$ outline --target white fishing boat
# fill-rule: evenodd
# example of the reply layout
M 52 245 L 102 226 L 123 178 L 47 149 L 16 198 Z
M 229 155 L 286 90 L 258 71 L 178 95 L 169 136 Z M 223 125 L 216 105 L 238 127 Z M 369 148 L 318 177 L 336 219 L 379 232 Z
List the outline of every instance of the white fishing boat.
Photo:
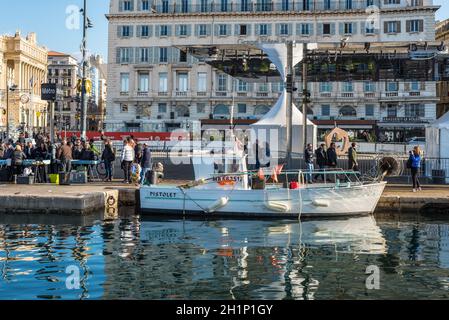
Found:
M 314 44 L 303 44 L 296 46 L 294 51 L 292 43 L 282 44 L 260 44 L 260 49 L 267 53 L 270 59 L 276 66 L 285 84 L 285 88 L 278 101 L 273 107 L 253 128 L 256 134 L 256 144 L 261 132 L 270 131 L 269 144 L 271 152 L 271 165 L 275 161 L 279 161 L 278 153 L 286 150 L 288 170 L 279 175 L 278 168 L 272 167 L 263 172 L 248 172 L 244 155 L 234 150 L 224 153 L 223 159 L 213 159 L 215 155 L 201 156 L 197 160 L 194 155 L 191 162 L 194 166 L 196 181 L 187 185 L 162 185 L 142 186 L 140 192 L 141 212 L 151 214 L 216 217 L 287 218 L 310 217 L 329 217 L 365 215 L 373 213 L 387 183 L 379 181 L 364 182 L 360 180 L 357 172 L 332 171 L 320 172 L 313 172 L 312 176 L 321 175 L 323 183 L 304 184 L 304 176 L 309 173 L 293 169 L 292 152 L 304 150 L 307 141 L 316 144 L 316 126 L 311 122 L 295 106 L 292 99 L 294 82 L 293 67 L 305 58 L 309 49 L 313 50 Z M 231 132 L 233 129 L 233 107 L 231 107 Z M 306 82 L 307 78 L 303 78 L 304 89 Z M 276 176 L 271 178 L 273 169 Z
M 304 184 L 304 176 L 310 173 L 299 170 L 283 172 L 279 174 L 280 183 L 273 182 L 272 170 L 268 169 L 263 172 L 264 180 L 260 180 L 261 173 L 247 171 L 245 157 L 238 159 L 231 155 L 226 155 L 223 160 L 223 165 L 207 165 L 202 161 L 193 161 L 195 170 L 196 181 L 186 185 L 158 185 L 142 186 L 140 190 L 141 210 L 143 214 L 218 217 L 282 218 L 355 216 L 366 215 L 373 213 L 387 183 L 382 181 L 366 182 L 359 180 L 357 172 L 348 171 L 327 171 L 313 172 L 314 176 L 318 175 L 323 177 L 324 183 Z

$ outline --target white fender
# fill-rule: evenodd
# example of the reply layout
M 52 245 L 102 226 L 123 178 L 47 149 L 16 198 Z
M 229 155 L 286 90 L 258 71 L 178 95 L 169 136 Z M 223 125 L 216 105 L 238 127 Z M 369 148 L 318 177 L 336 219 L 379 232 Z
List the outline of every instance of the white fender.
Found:
M 279 202 L 269 201 L 265 203 L 265 207 L 271 210 L 283 213 L 290 211 L 290 206 L 287 204 L 281 203 Z
M 324 200 L 317 199 L 312 201 L 312 205 L 314 205 L 316 207 L 329 207 L 330 205 L 329 201 L 325 200 Z
M 228 204 L 229 200 L 229 198 L 227 197 L 222 197 L 215 202 L 209 207 L 205 209 L 207 213 L 212 213 L 221 208 L 222 208 Z

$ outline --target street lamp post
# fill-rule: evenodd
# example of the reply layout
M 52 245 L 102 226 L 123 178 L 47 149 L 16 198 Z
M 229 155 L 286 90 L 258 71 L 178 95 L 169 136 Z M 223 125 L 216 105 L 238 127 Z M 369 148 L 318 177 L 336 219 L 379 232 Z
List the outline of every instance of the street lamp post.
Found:
M 80 128 L 82 138 L 86 139 L 87 123 L 87 109 L 88 105 L 87 104 L 86 94 L 87 92 L 86 87 L 86 83 L 87 63 L 88 65 L 87 58 L 87 29 L 93 28 L 93 24 L 87 15 L 87 0 L 84 0 L 84 6 L 82 10 L 83 14 L 83 31 L 82 50 L 83 60 L 82 72 L 81 95 L 81 117 L 80 121 L 81 129 Z

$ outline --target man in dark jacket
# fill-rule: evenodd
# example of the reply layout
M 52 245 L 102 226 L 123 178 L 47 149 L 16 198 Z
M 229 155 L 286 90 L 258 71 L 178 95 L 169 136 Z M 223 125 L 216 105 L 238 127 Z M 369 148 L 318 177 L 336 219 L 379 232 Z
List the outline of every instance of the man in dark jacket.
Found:
M 33 144 L 32 142 L 28 142 L 26 148 L 25 146 L 24 152 L 28 160 L 29 159 L 35 159 L 35 155 L 36 149 Z
M 141 181 L 143 185 L 145 182 L 146 174 L 152 167 L 152 157 L 150 147 L 145 143 L 143 146 L 142 154 L 141 163 L 140 162 L 142 168 L 141 173 Z
M 312 173 L 314 169 L 314 155 L 313 148 L 312 144 L 308 144 L 304 152 L 304 158 L 306 165 L 308 173 L 306 176 L 306 179 L 308 183 L 312 183 L 313 181 Z
M 328 150 L 327 149 L 327 154 L 328 166 L 331 168 L 335 168 L 337 167 L 338 155 L 337 157 L 336 147 L 335 143 L 331 143 L 331 144 Z
M 326 169 L 327 161 L 327 154 L 325 148 L 325 144 L 321 144 L 319 148 L 315 150 L 315 152 L 316 162 L 320 170 L 320 171 L 324 171 Z M 317 180 L 319 176 L 324 182 L 324 175 L 322 174 L 317 174 L 315 178 L 315 180 Z
M 348 158 L 349 162 L 348 164 L 349 170 L 358 171 L 359 171 L 358 164 L 358 156 L 356 148 L 356 143 L 352 143 L 352 146 L 349 148 L 348 153 Z

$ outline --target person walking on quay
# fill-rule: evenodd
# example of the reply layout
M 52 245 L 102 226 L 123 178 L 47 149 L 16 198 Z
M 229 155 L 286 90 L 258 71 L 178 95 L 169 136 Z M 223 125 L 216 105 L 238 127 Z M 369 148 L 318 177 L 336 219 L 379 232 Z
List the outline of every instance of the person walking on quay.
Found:
M 327 151 L 327 163 L 329 167 L 334 169 L 338 166 L 337 165 L 338 158 L 336 150 L 336 145 L 335 143 L 331 143 L 331 144 Z
M 106 177 L 104 181 L 107 182 L 112 182 L 113 176 L 113 164 L 116 158 L 116 156 L 113 150 L 112 145 L 112 143 L 109 139 L 105 141 L 105 147 L 101 157 L 102 161 L 104 161 L 106 173 Z
M 24 160 L 26 159 L 26 155 L 23 153 L 22 148 L 19 144 L 17 145 L 16 145 L 15 149 L 12 155 L 12 159 L 13 173 L 18 175 L 22 173 L 22 169 L 23 161 Z
M 356 148 L 357 146 L 355 142 L 354 141 L 348 151 L 348 161 L 349 161 L 348 165 L 348 169 L 351 170 L 355 171 L 359 171 L 358 160 L 358 154 Z
M 312 144 L 309 143 L 304 151 L 304 158 L 306 165 L 308 174 L 306 176 L 306 180 L 309 184 L 313 183 L 313 176 L 312 176 L 314 169 L 314 155 L 313 148 Z
M 50 155 L 47 146 L 48 145 L 44 143 L 40 143 L 42 144 L 36 148 L 34 152 L 34 157 L 32 158 L 41 161 L 46 160 L 50 158 Z M 36 171 L 36 175 L 39 183 L 47 183 L 47 177 L 48 171 L 46 165 L 41 165 L 43 166 L 37 166 Z
M 134 162 L 135 156 L 134 148 L 128 140 L 124 140 L 124 146 L 121 157 L 121 165 L 124 172 L 125 177 L 123 182 L 129 185 L 132 181 L 132 171 L 131 173 L 132 167 L 132 163 Z
M 141 164 L 141 169 L 142 167 L 141 174 L 141 185 L 145 184 L 145 183 L 147 172 L 151 170 L 152 166 L 152 158 L 150 146 L 145 143 L 143 146 Z
M 408 160 L 411 171 L 413 184 L 413 192 L 417 192 L 417 190 L 421 191 L 422 189 L 418 178 L 419 170 L 421 166 L 422 157 L 421 156 L 421 151 L 419 147 L 415 146 L 413 150 L 409 152 L 410 155 Z
M 62 171 L 66 173 L 70 173 L 71 171 L 71 162 L 73 159 L 73 155 L 71 143 L 72 142 L 68 143 L 66 139 L 64 139 L 61 146 L 58 151 L 58 158 L 61 162 L 62 167 Z

